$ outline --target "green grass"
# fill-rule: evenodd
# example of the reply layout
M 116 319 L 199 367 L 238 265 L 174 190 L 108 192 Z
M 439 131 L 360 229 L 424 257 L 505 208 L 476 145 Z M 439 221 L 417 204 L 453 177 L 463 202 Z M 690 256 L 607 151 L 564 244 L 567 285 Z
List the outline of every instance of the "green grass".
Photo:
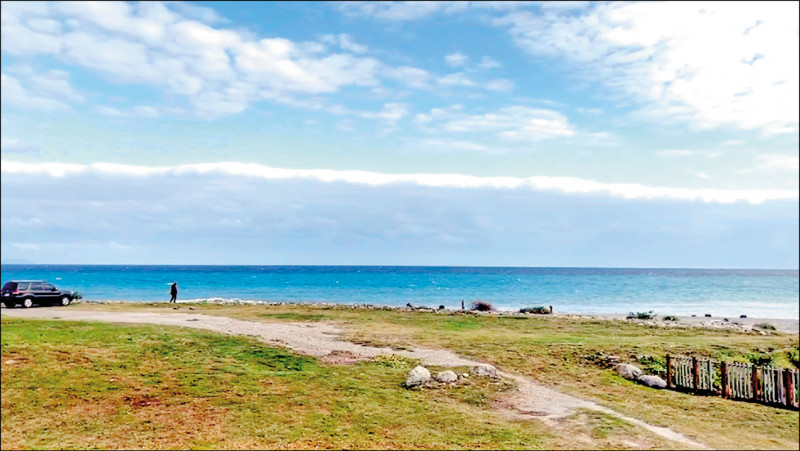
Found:
M 168 449 L 339 448 L 400 449 L 540 449 L 573 448 L 578 442 L 557 435 L 543 423 L 507 418 L 492 406 L 498 396 L 514 387 L 485 378 L 475 378 L 453 387 L 407 390 L 403 385 L 410 366 L 416 363 L 410 359 L 384 357 L 349 366 L 324 365 L 315 359 L 265 345 L 250 338 L 226 336 L 176 327 L 124 326 L 98 323 L 12 319 L 2 318 L 2 448 L 128 449 L 135 448 Z M 598 448 L 666 448 L 674 445 L 637 429 L 635 445 L 627 441 L 630 427 L 612 427 L 593 439 Z
M 652 327 L 629 322 L 555 316 L 530 316 L 523 320 L 514 317 L 356 309 L 331 306 L 284 305 L 268 306 L 193 305 L 195 312 L 258 321 L 278 321 L 277 315 L 291 314 L 295 317 L 313 317 L 315 321 L 331 321 L 343 328 L 349 341 L 404 350 L 415 347 L 448 348 L 468 358 L 492 363 L 503 370 L 527 376 L 547 386 L 596 402 L 655 425 L 667 427 L 716 448 L 743 449 L 798 449 L 798 412 L 710 396 L 697 396 L 676 392 L 650 389 L 621 378 L 614 371 L 593 363 L 585 356 L 614 354 L 631 364 L 645 358 L 645 365 L 655 373 L 667 353 L 747 362 L 747 354 L 770 353 L 778 365 L 796 367 L 798 343 L 796 334 L 751 335 L 728 331 Z M 559 448 L 581 448 L 626 447 L 624 435 L 636 436 L 607 418 L 577 416 L 563 424 L 557 440 L 540 438 L 536 446 Z M 460 409 L 489 409 L 481 406 L 482 395 L 469 390 L 457 395 L 452 392 L 438 402 Z M 166 304 L 128 305 L 82 305 L 75 308 L 122 311 L 131 310 L 173 311 Z M 602 439 L 602 430 L 609 427 L 614 430 L 613 439 Z M 571 423 L 583 424 L 570 433 L 563 432 Z M 486 387 L 485 398 L 492 399 L 492 387 Z M 397 381 L 402 380 L 407 369 L 400 370 Z M 428 401 L 443 395 L 428 393 Z M 586 433 L 586 429 L 599 428 L 598 433 Z

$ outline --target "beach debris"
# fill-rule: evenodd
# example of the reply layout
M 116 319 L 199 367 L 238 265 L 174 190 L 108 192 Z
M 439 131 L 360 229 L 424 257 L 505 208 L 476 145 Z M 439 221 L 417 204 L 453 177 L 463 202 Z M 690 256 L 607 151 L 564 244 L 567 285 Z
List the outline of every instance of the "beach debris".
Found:
M 631 364 L 619 364 L 616 368 L 617 372 L 623 377 L 630 380 L 635 380 L 643 375 L 642 370 L 636 366 Z
M 451 383 L 457 381 L 458 377 L 456 373 L 450 370 L 446 370 L 439 373 L 435 376 L 436 381 L 443 383 Z
M 491 378 L 499 378 L 496 367 L 492 365 L 488 364 L 478 364 L 480 365 L 473 366 L 470 371 L 473 374 L 477 376 L 487 376 Z
M 654 375 L 642 375 L 638 377 L 637 376 L 636 381 L 649 387 L 654 388 L 662 389 L 667 387 L 666 383 L 661 377 Z
M 430 381 L 431 377 L 430 373 L 428 369 L 422 366 L 417 366 L 411 370 L 407 377 L 406 382 L 406 387 L 412 387 L 422 385 Z

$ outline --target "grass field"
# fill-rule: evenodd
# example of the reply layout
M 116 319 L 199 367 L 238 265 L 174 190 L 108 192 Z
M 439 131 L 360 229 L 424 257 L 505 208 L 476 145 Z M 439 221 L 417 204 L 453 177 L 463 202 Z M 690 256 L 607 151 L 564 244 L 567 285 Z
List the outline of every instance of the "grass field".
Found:
M 243 338 L 235 338 L 177 328 L 2 319 L 2 448 L 527 448 L 569 449 L 578 448 L 671 448 L 680 446 L 609 416 L 585 410 L 553 424 L 515 419 L 494 408 L 493 401 L 511 386 L 477 379 L 456 388 L 411 391 L 401 386 L 413 362 L 387 366 L 380 361 L 346 365 L 329 365 Z M 514 318 L 304 306 L 225 306 L 197 304 L 193 312 L 260 321 L 334 321 L 346 331 L 346 338 L 359 343 L 407 348 L 418 346 L 447 348 L 474 359 L 492 363 L 504 370 L 524 375 L 569 394 L 580 396 L 656 425 L 668 427 L 718 449 L 798 449 L 798 412 L 762 405 L 646 388 L 632 383 L 593 363 L 591 356 L 613 354 L 632 361 L 669 352 L 746 360 L 750 354 L 767 354 L 778 364 L 791 365 L 791 351 L 797 348 L 797 335 L 747 335 L 730 332 L 651 328 L 623 322 L 554 317 Z M 80 309 L 172 311 L 170 306 L 154 304 L 76 305 Z

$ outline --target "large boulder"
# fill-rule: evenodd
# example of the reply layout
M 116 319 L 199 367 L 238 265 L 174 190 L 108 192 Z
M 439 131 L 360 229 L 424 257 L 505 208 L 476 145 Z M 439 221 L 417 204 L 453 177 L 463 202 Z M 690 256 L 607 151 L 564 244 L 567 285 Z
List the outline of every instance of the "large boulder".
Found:
M 640 375 L 636 380 L 640 383 L 649 387 L 662 389 L 667 387 L 666 383 L 661 377 L 654 375 Z
M 409 374 L 406 381 L 406 387 L 412 387 L 422 385 L 430 381 L 431 377 L 430 373 L 428 369 L 422 366 L 416 366 Z
M 630 380 L 635 380 L 643 374 L 641 370 L 634 365 L 628 364 L 619 364 L 616 368 L 617 372 L 623 377 Z
M 487 364 L 480 364 L 471 368 L 471 373 L 478 376 L 487 376 L 491 378 L 498 378 L 497 369 L 493 365 Z
M 447 383 L 451 383 L 457 381 L 458 377 L 455 372 L 450 370 L 446 370 L 437 374 L 435 378 L 438 382 Z

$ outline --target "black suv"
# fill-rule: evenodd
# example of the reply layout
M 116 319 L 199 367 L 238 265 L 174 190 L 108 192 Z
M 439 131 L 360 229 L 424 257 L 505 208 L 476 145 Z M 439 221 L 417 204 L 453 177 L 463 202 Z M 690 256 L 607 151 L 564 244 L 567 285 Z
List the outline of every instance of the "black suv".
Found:
M 34 303 L 67 306 L 71 303 L 75 296 L 74 292 L 66 290 L 59 290 L 53 285 L 43 280 L 22 280 L 18 281 L 10 281 L 5 284 L 0 291 L 0 298 L 5 307 L 12 308 L 18 303 L 22 304 L 26 308 L 30 308 Z

